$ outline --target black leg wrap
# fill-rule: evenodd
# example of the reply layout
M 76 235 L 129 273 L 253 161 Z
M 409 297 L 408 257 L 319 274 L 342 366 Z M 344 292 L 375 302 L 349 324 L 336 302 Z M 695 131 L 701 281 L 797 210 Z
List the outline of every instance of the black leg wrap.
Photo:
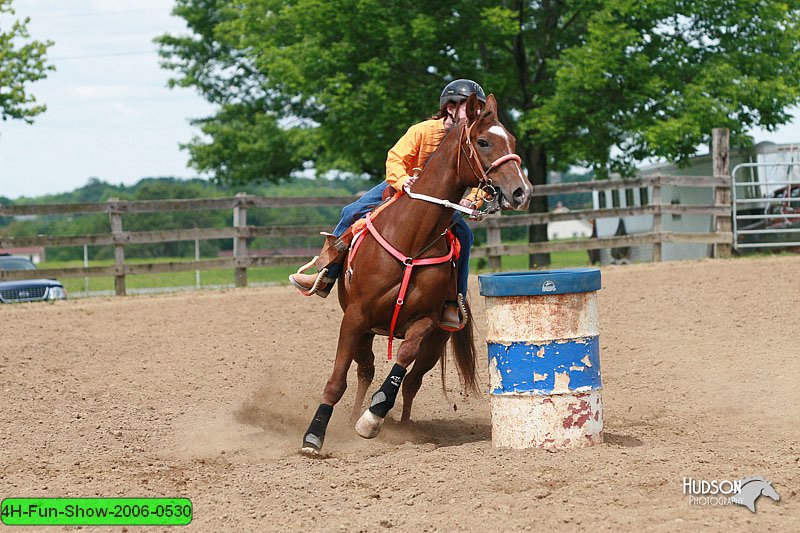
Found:
M 317 450 L 321 449 L 324 440 L 326 429 L 333 411 L 333 406 L 321 403 L 303 439 L 303 448 L 309 447 Z
M 378 391 L 373 396 L 369 410 L 374 414 L 383 418 L 385 417 L 394 405 L 400 385 L 406 373 L 406 369 L 398 364 L 395 364 L 390 373 Z

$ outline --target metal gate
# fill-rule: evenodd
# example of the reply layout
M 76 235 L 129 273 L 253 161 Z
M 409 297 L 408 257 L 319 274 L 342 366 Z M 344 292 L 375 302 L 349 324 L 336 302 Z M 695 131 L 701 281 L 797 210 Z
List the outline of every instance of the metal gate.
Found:
M 731 173 L 732 181 L 732 219 L 734 247 L 738 250 L 753 248 L 800 248 L 800 178 L 795 179 L 795 169 L 800 170 L 800 161 L 785 163 L 745 163 L 735 166 Z M 758 171 L 769 167 L 776 169 L 785 169 L 785 179 L 771 180 L 766 174 Z M 750 168 L 750 173 L 741 171 Z

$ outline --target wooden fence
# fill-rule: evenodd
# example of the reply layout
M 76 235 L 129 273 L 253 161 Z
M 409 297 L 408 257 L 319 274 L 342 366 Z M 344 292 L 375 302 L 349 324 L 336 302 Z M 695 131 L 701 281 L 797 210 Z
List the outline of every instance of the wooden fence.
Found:
M 730 177 L 710 177 L 653 175 L 635 179 L 611 181 L 595 181 L 567 184 L 542 185 L 535 188 L 534 195 L 566 194 L 613 190 L 622 191 L 628 189 L 652 187 L 651 203 L 643 206 L 577 210 L 560 213 L 542 213 L 503 217 L 494 217 L 487 220 L 487 246 L 473 249 L 472 257 L 488 257 L 490 268 L 496 269 L 500 267 L 499 258 L 505 255 L 544 253 L 572 250 L 589 250 L 653 244 L 653 261 L 661 261 L 662 243 L 687 243 L 716 245 L 715 257 L 729 255 L 732 242 L 731 231 L 716 230 L 718 226 L 715 222 L 715 231 L 690 233 L 662 231 L 662 215 L 710 215 L 716 220 L 730 220 L 731 212 L 730 203 L 716 203 L 708 205 L 677 205 L 661 203 L 661 187 L 666 186 L 711 188 L 715 190 L 730 190 Z M 653 215 L 653 227 L 651 232 L 619 236 L 581 240 L 503 245 L 500 236 L 500 228 L 526 226 L 566 220 L 589 220 L 610 217 L 636 216 Z
M 0 280 L 27 279 L 35 277 L 70 277 L 115 276 L 115 294 L 125 295 L 125 275 L 222 269 L 233 269 L 235 286 L 247 286 L 247 268 L 274 265 L 298 265 L 308 261 L 309 257 L 292 255 L 257 257 L 247 254 L 247 239 L 262 237 L 312 236 L 330 228 L 326 226 L 247 226 L 247 210 L 252 208 L 342 206 L 354 201 L 357 197 L 276 198 L 239 194 L 234 197 L 207 199 L 134 201 L 113 200 L 98 203 L 0 206 L 0 216 L 49 215 L 69 215 L 91 213 L 108 213 L 111 226 L 111 233 L 70 236 L 0 237 L 0 248 L 112 245 L 116 262 L 111 266 L 81 267 L 0 272 Z M 536 186 L 533 195 L 568 194 L 649 187 L 652 191 L 649 205 L 578 210 L 562 213 L 546 213 L 511 216 L 494 216 L 481 223 L 487 230 L 487 245 L 473 248 L 472 257 L 487 257 L 490 268 L 499 269 L 501 256 L 576 250 L 588 250 L 653 244 L 653 260 L 660 261 L 662 243 L 698 243 L 715 245 L 715 256 L 729 255 L 732 236 L 730 229 L 730 178 L 726 176 L 711 177 L 651 175 L 629 180 L 610 180 Z M 516 244 L 502 244 L 501 229 L 566 220 L 629 216 L 653 215 L 653 226 L 651 232 L 619 236 L 568 241 Z M 233 257 L 161 263 L 133 264 L 125 263 L 125 245 L 188 241 L 233 238 Z M 133 232 L 124 230 L 123 216 L 127 214 L 208 210 L 231 209 L 233 213 L 233 226 L 224 228 L 197 228 Z M 716 201 L 710 205 L 674 205 L 661 203 L 662 186 L 714 188 Z M 689 233 L 664 232 L 661 228 L 662 215 L 711 215 L 716 221 L 711 232 Z
M 731 180 L 729 166 L 729 129 L 716 127 L 712 132 L 711 148 L 713 176 L 682 176 L 653 174 L 639 179 L 594 181 L 569 184 L 540 185 L 534 188 L 533 196 L 543 196 L 613 190 L 619 191 L 637 188 L 652 187 L 649 205 L 633 207 L 620 207 L 571 211 L 562 213 L 546 213 L 509 217 L 498 217 L 487 220 L 487 246 L 473 249 L 472 257 L 487 257 L 491 269 L 500 269 L 500 257 L 507 255 L 545 253 L 570 250 L 593 250 L 653 244 L 653 261 L 662 261 L 662 243 L 712 244 L 712 257 L 726 257 L 731 254 L 732 242 Z M 620 236 L 573 241 L 502 245 L 499 229 L 505 227 L 526 226 L 566 220 L 589 220 L 610 217 L 653 215 L 652 232 Z M 662 203 L 662 186 L 712 188 L 713 203 L 709 205 L 677 205 Z M 711 215 L 713 231 L 695 233 L 662 231 L 662 215 Z

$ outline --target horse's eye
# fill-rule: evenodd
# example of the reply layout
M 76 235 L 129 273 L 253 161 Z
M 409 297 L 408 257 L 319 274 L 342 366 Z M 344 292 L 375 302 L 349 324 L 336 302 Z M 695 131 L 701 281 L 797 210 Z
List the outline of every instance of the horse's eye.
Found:
M 489 143 L 484 139 L 479 139 L 478 138 L 477 143 L 480 147 L 488 147 L 489 145 Z

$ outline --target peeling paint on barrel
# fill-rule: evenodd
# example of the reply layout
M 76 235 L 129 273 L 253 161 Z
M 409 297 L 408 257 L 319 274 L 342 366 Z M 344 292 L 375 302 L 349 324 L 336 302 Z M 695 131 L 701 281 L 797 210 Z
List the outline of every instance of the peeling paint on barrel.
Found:
M 497 360 L 493 358 L 490 361 L 489 367 L 490 381 L 490 387 L 493 389 L 502 388 L 503 384 L 503 379 L 502 374 L 499 370 L 497 364 Z
M 522 341 L 507 344 L 488 343 L 490 373 L 499 372 L 502 378 L 491 380 L 491 394 L 522 393 L 541 394 L 560 393 L 589 388 L 598 388 L 601 383 L 599 360 L 599 339 L 595 337 L 590 339 L 575 339 L 571 342 L 550 342 L 538 347 Z M 530 356 L 531 352 L 542 356 Z
M 487 338 L 495 342 L 508 342 L 519 339 L 525 339 L 533 341 L 546 339 L 551 340 L 595 336 L 599 334 L 597 315 L 596 293 L 576 293 L 530 297 L 526 296 L 495 297 L 487 298 L 487 315 L 491 313 L 492 319 L 487 326 Z M 509 337 L 509 326 L 513 326 L 514 339 Z
M 570 376 L 568 372 L 556 372 L 552 391 L 554 394 L 565 393 L 570 392 L 569 386 L 570 382 Z
M 491 397 L 492 419 L 492 441 L 494 446 L 507 447 L 519 449 L 530 448 L 560 449 L 591 446 L 603 442 L 603 424 L 600 391 L 595 390 L 576 395 L 528 396 L 515 396 L 511 395 L 495 396 Z

